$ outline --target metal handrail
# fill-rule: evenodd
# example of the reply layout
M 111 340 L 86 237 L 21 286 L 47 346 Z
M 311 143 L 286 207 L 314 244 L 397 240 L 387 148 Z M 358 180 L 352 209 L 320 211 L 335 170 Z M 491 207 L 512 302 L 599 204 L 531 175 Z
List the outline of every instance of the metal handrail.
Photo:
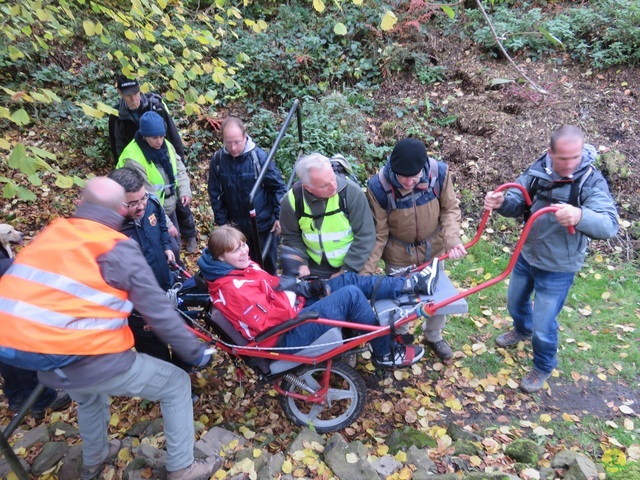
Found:
M 251 220 L 252 236 L 251 241 L 254 252 L 262 252 L 259 261 L 260 265 L 264 266 L 264 261 L 273 241 L 274 237 L 273 232 L 268 238 L 264 245 L 264 249 L 261 248 L 257 218 L 254 201 L 258 191 L 262 184 L 263 179 L 272 161 L 274 161 L 278 148 L 288 129 L 295 113 L 296 115 L 298 131 L 298 139 L 301 147 L 303 142 L 301 105 L 299 99 L 295 99 L 288 113 L 263 166 L 249 195 L 249 215 Z M 287 190 L 291 187 L 295 173 L 295 168 L 287 184 Z

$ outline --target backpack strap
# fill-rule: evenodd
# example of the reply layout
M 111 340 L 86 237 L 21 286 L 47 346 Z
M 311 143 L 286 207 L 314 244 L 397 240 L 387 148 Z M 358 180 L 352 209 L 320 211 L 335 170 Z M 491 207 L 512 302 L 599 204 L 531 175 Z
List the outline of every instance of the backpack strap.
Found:
M 250 155 L 252 159 L 254 172 L 254 181 L 257 180 L 262 168 L 262 165 L 254 148 L 250 151 Z
M 347 201 L 347 186 L 338 192 L 339 198 L 339 208 L 335 210 L 317 215 L 310 215 L 304 212 L 304 189 L 301 182 L 299 181 L 294 183 L 292 189 L 294 197 L 294 212 L 298 221 L 303 217 L 311 218 L 315 220 L 321 218 L 343 212 L 348 216 Z
M 394 195 L 392 186 L 386 178 L 383 173 L 383 168 L 378 172 L 378 176 L 383 189 L 386 196 L 387 200 L 385 207 L 387 214 L 388 214 L 393 210 L 397 208 L 395 200 L 395 195 Z

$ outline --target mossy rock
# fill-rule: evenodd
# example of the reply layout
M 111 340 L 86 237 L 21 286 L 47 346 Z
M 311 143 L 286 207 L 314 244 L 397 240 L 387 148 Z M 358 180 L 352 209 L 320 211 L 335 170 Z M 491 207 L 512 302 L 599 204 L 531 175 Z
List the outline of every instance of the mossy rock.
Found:
M 537 465 L 539 458 L 539 446 L 534 442 L 527 439 L 519 439 L 511 443 L 505 450 L 505 454 L 517 462 L 534 466 Z
M 473 443 L 469 441 L 461 440 L 457 440 L 453 445 L 455 449 L 454 452 L 455 455 L 468 455 L 470 456 L 479 454 L 481 450 Z
M 435 439 L 423 432 L 410 427 L 403 427 L 392 432 L 387 439 L 387 444 L 389 447 L 389 452 L 393 455 L 400 451 L 406 451 L 409 447 L 414 446 L 418 448 L 433 448 L 437 447 L 437 443 Z

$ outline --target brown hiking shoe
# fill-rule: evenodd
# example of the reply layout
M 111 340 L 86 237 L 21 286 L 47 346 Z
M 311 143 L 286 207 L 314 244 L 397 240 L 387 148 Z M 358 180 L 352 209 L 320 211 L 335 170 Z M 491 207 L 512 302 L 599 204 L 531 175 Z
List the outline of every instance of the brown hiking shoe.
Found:
M 425 345 L 431 349 L 435 354 L 438 357 L 442 360 L 450 360 L 453 356 L 453 351 L 451 347 L 446 340 L 443 339 L 436 342 L 432 342 L 425 340 Z
M 196 460 L 188 467 L 172 472 L 167 472 L 167 480 L 207 480 L 223 465 L 220 457 L 214 455 L 203 460 Z
M 186 240 L 186 243 L 185 248 L 188 253 L 192 253 L 196 252 L 198 246 L 196 237 L 191 237 Z
M 496 344 L 500 347 L 507 347 L 515 345 L 521 341 L 526 341 L 530 340 L 530 337 L 525 335 L 521 334 L 514 329 L 500 335 L 496 339 Z
M 544 384 L 551 375 L 551 373 L 544 373 L 540 372 L 534 367 L 528 374 L 523 377 L 519 386 L 522 391 L 526 393 L 531 393 L 539 390 L 543 388 Z

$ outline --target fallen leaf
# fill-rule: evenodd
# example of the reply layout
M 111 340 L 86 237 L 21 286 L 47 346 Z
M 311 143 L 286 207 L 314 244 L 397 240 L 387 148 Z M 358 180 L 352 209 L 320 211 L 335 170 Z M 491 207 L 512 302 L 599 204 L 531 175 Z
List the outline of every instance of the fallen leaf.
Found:
M 623 405 L 619 407 L 619 410 L 623 413 L 629 415 L 634 415 L 634 410 L 630 407 L 626 405 Z
M 345 458 L 346 458 L 347 463 L 352 464 L 357 463 L 358 461 L 358 456 L 354 453 L 348 453 Z

